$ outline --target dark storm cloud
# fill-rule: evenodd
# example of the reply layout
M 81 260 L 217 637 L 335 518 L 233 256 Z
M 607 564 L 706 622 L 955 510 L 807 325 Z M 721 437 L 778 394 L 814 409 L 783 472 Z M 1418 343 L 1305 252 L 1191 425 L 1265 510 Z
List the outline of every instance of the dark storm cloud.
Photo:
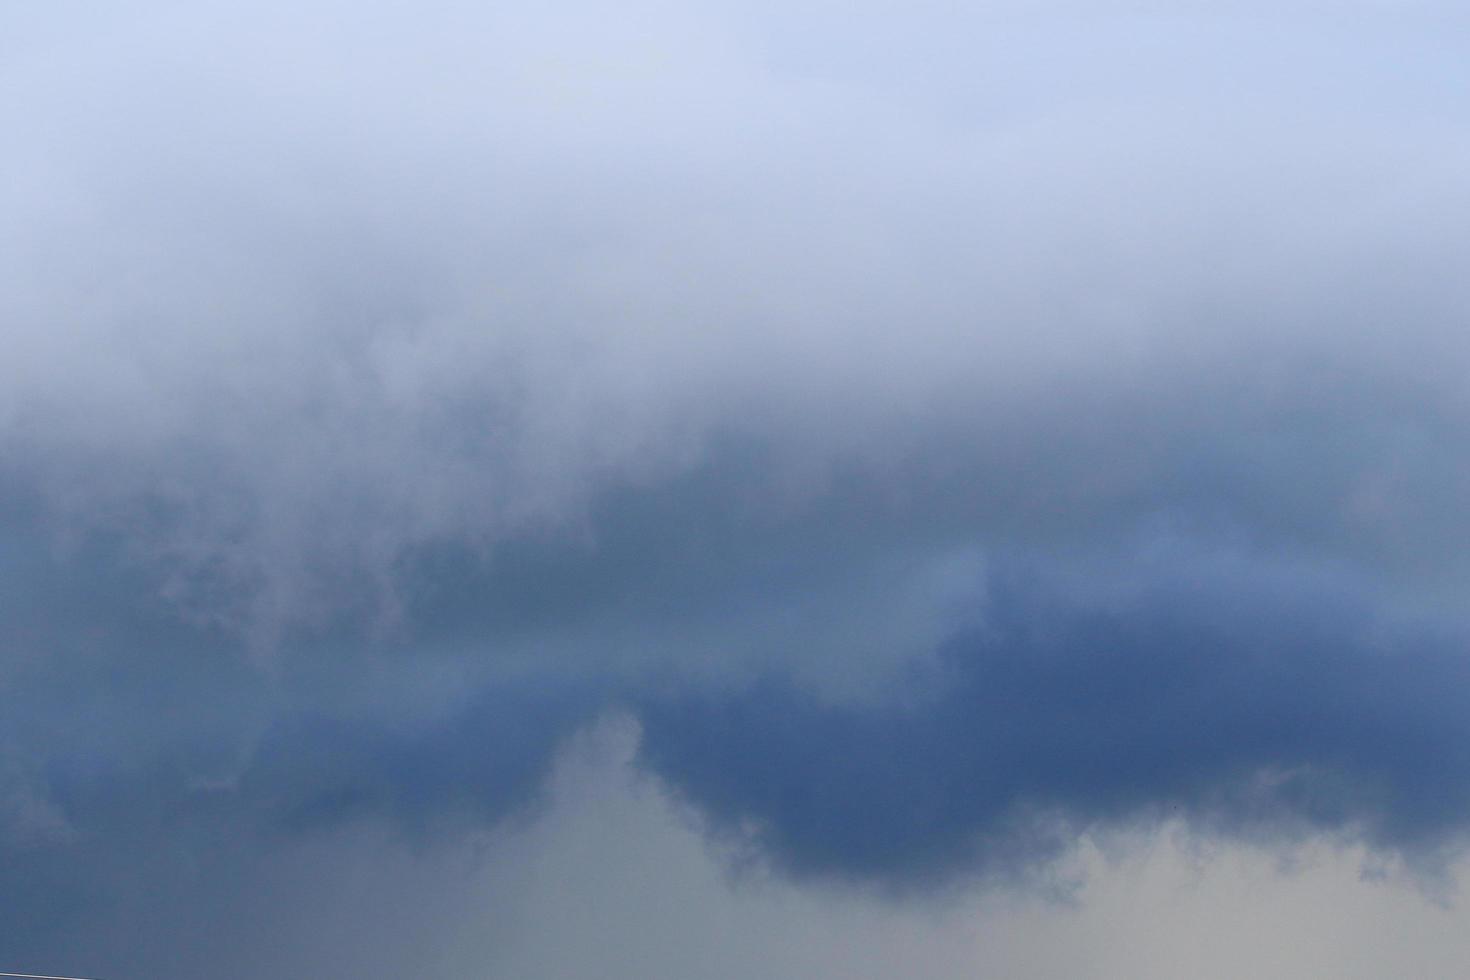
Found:
M 240 796 L 285 831 L 302 831 L 364 817 L 390 821 L 405 832 L 421 836 L 450 821 L 490 826 L 521 809 L 533 799 L 560 743 L 570 732 L 587 723 L 601 704 L 585 693 L 560 690 L 527 690 L 503 683 L 454 713 L 419 727 L 329 718 L 290 719 L 280 725 L 262 742 L 240 780 Z
M 375 854 L 415 854 L 431 865 L 444 848 L 534 815 L 554 753 L 604 705 L 589 675 L 576 680 L 437 677 L 426 663 L 407 668 L 361 634 L 317 634 L 320 642 L 354 641 L 298 657 L 310 666 L 263 670 L 239 640 L 208 625 L 181 622 L 148 573 L 95 545 L 65 559 L 10 541 L 8 573 L 22 565 L 25 578 L 6 577 L 0 635 L 6 654 L 0 691 L 0 885 L 9 897 L 0 919 L 0 959 L 9 964 L 39 964 L 80 976 L 258 976 L 264 962 L 290 971 L 311 960 L 330 970 L 342 970 L 353 954 L 321 944 L 319 916 L 332 913 L 301 898 L 320 888 L 335 903 L 359 901 L 333 891 Z M 375 906 L 383 934 L 369 945 L 380 959 L 361 966 L 384 976 L 413 967 L 412 950 L 393 947 L 394 930 L 427 927 L 423 898 L 404 908 L 389 896 Z M 383 888 L 404 883 L 395 872 Z
M 1203 832 L 1270 840 L 1323 833 L 1423 855 L 1456 841 L 1470 823 L 1470 670 L 1463 633 L 1383 621 L 1361 590 L 1207 576 L 1186 565 L 1124 598 L 1083 598 L 1033 574 L 1000 575 L 985 605 L 984 624 L 949 640 L 934 672 L 902 694 L 876 703 L 838 704 L 788 682 L 771 680 L 743 691 L 649 699 L 640 709 L 643 763 L 698 808 L 718 835 L 755 850 L 794 874 L 865 878 L 900 886 L 1033 871 L 1084 831 L 1147 824 L 1182 815 Z
M 944 558 L 970 531 L 964 509 L 864 528 L 860 518 L 886 512 L 872 489 L 831 490 L 813 509 L 739 513 L 702 481 L 607 503 L 585 542 L 517 540 L 496 557 L 426 556 L 408 567 L 401 621 L 386 633 L 350 621 L 296 632 L 263 673 L 229 629 L 181 620 L 151 568 L 96 540 L 83 552 L 55 552 L 40 534 L 11 540 L 6 620 L 11 684 L 2 698 L 5 877 L 26 900 L 3 954 L 51 962 L 73 935 L 94 937 L 76 972 L 122 963 L 142 975 L 164 963 L 174 923 L 243 913 L 260 923 L 265 893 L 325 863 L 350 878 L 326 853 L 365 829 L 384 834 L 384 848 L 429 851 L 532 812 L 557 746 L 604 710 L 628 710 L 643 729 L 642 765 L 705 815 L 711 827 L 800 878 L 827 875 L 905 887 L 1043 870 L 1084 830 L 1136 827 L 1181 814 L 1201 833 L 1274 840 L 1324 833 L 1419 855 L 1455 841 L 1470 809 L 1461 628 L 1407 620 L 1360 569 L 1323 567 L 1175 532 L 1083 555 L 992 557 L 990 576 Z M 227 955 L 248 976 L 247 939 L 228 930 L 196 955 Z M 790 679 L 742 687 L 751 670 L 774 666 Z M 933 657 L 918 656 L 937 634 L 968 621 Z M 319 855 L 288 874 L 278 862 L 304 849 Z M 725 670 L 700 670 L 699 646 Z M 868 674 L 853 691 L 841 674 Z
M 219 800 L 259 819 L 262 828 L 324 825 L 366 815 L 421 833 L 440 814 L 464 813 L 483 823 L 498 820 L 533 796 L 558 741 L 594 713 L 602 701 L 596 670 L 548 671 L 515 678 L 444 669 L 400 653 L 396 644 L 421 642 L 415 634 L 388 639 L 354 623 L 329 623 L 291 638 L 296 645 L 274 665 L 252 664 L 241 636 L 214 623 L 183 618 L 149 565 L 130 559 L 124 546 L 94 537 L 75 549 L 58 549 L 38 533 L 10 534 L 0 577 L 0 671 L 0 762 L 56 815 L 57 838 L 103 830 L 136 805 L 154 814 L 176 810 L 181 816 Z M 481 630 L 479 654 L 493 662 L 497 632 Z
M 603 711 L 630 711 L 644 726 L 643 762 L 729 834 L 792 871 L 907 882 L 1034 866 L 1088 826 L 1133 826 L 1178 811 L 1209 832 L 1353 834 L 1381 847 L 1425 850 L 1457 836 L 1466 806 L 1458 627 L 1409 627 L 1460 608 L 1470 575 L 1467 281 L 1470 235 L 1461 15 L 1429 4 L 1355 4 L 1342 24 L 1311 3 L 1271 10 L 919 4 L 897 18 L 879 5 L 545 4 L 148 3 L 99 12 L 66 3 L 0 12 L 0 560 L 0 881 L 20 902 L 0 917 L 0 954 L 106 976 L 251 976 L 273 939 L 297 937 L 280 964 L 340 967 L 351 932 L 318 942 L 324 908 L 280 899 L 330 866 L 345 880 L 399 850 L 426 852 L 533 811 L 559 745 Z M 903 664 L 918 664 L 899 701 L 883 698 Z M 1006 554 L 1045 573 L 1008 576 Z

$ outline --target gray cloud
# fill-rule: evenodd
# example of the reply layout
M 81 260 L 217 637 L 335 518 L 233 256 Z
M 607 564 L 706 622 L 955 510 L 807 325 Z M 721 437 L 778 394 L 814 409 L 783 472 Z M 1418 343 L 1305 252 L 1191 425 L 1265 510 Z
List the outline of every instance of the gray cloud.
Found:
M 180 601 L 268 625 L 331 612 L 364 586 L 391 594 L 394 562 L 408 549 L 458 539 L 488 547 L 529 527 L 576 528 L 599 493 L 686 473 L 727 430 L 772 444 L 775 487 L 806 487 L 851 462 L 897 481 L 937 453 L 1095 529 L 1162 507 L 1230 506 L 1273 533 L 1312 510 L 1324 536 L 1411 562 L 1455 564 L 1442 513 L 1423 488 L 1460 485 L 1461 233 L 1446 219 L 1464 204 L 1455 63 L 1407 21 L 1388 37 L 1348 31 L 1324 36 L 1289 12 L 1266 24 L 1209 13 L 1082 22 L 1066 11 L 915 16 L 973 44 L 940 59 L 897 49 L 881 72 L 842 60 L 880 33 L 870 12 L 822 44 L 832 19 L 800 9 L 756 29 L 724 10 L 488 14 L 452 5 L 349 17 L 325 5 L 196 11 L 164 6 L 120 21 L 33 27 L 33 46 L 7 68 L 16 151 L 9 159 L 6 399 L 0 435 L 21 479 L 39 485 L 62 521 L 127 528 L 169 569 Z M 995 534 L 1025 523 L 1003 499 L 988 519 Z M 1417 73 L 1399 73 L 1401 44 L 1425 57 Z
M 285 944 L 271 968 L 321 967 L 354 933 L 308 903 L 273 908 L 272 894 L 381 867 L 421 890 L 446 849 L 535 812 L 559 746 L 610 709 L 644 724 L 642 761 L 724 836 L 746 841 L 788 873 L 910 884 L 1034 866 L 1086 828 L 1148 826 L 1175 805 L 1205 835 L 1340 836 L 1415 855 L 1458 841 L 1465 807 L 1456 698 L 1466 565 L 1466 143 L 1463 14 L 1432 3 L 1237 5 L 918 5 L 899 16 L 877 4 L 546 6 L 157 3 L 100 11 L 65 3 L 0 13 L 0 324 L 0 850 L 11 895 L 0 953 L 87 975 L 198 975 L 212 954 L 246 977 L 261 935 Z M 170 920 L 210 937 L 187 951 L 169 939 Z
M 948 884 L 956 877 L 1025 875 L 1058 856 L 1083 832 L 1184 817 L 1207 833 L 1268 840 L 1326 833 L 1432 860 L 1461 839 L 1470 815 L 1470 781 L 1465 768 L 1463 631 L 1384 621 L 1361 591 L 1253 570 L 1245 577 L 1176 564 L 1166 580 L 1101 587 L 1085 597 L 1027 571 L 998 576 L 981 625 L 952 638 L 923 682 L 877 703 L 842 704 L 774 679 L 734 693 L 656 698 L 644 705 L 642 761 L 706 814 L 712 830 L 798 874 L 867 878 L 904 888 Z

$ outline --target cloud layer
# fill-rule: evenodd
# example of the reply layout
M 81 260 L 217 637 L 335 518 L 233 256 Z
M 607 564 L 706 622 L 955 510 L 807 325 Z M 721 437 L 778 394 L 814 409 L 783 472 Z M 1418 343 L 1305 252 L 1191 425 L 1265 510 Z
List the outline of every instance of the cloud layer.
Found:
M 845 6 L 553 2 L 549 5 L 275 3 L 194 5 L 145 0 L 106 13 L 64 3 L 0 14 L 0 598 L 0 883 L 19 899 L 0 919 L 0 960 L 101 976 L 259 975 L 251 950 L 280 942 L 282 971 L 336 969 L 356 927 L 288 891 L 361 877 L 426 892 L 461 848 L 535 825 L 556 760 L 600 719 L 618 718 L 641 738 L 631 764 L 733 853 L 802 883 L 863 882 L 891 895 L 1046 874 L 1093 837 L 1184 825 L 1202 839 L 1347 843 L 1430 870 L 1450 868 L 1467 820 L 1463 596 L 1470 578 L 1462 501 L 1470 487 L 1466 87 L 1463 14 L 1438 4 L 1134 5 Z M 413 942 L 354 975 L 405 968 L 436 931 L 387 899 L 364 916 L 418 922 Z
M 924 56 L 902 43 L 867 67 L 849 62 L 878 35 L 876 12 L 845 23 L 811 9 L 753 23 L 717 6 L 680 14 L 651 6 L 614 17 L 577 5 L 492 15 L 447 4 L 347 18 L 333 4 L 201 12 L 163 5 L 115 21 L 20 24 L 7 115 L 19 149 L 7 159 L 6 400 L 0 423 L 8 460 L 72 523 L 123 522 L 172 568 L 185 601 L 269 620 L 315 615 L 369 579 L 387 580 L 404 549 L 451 539 L 491 544 L 524 528 L 577 525 L 597 494 L 686 472 L 727 432 L 771 446 L 777 486 L 814 480 L 846 462 L 904 481 L 942 455 L 984 487 L 987 533 L 1063 518 L 1091 533 L 1166 507 L 1226 516 L 1402 563 L 1445 565 L 1463 551 L 1447 517 L 1463 483 L 1462 282 L 1463 141 L 1451 58 L 1404 22 L 1320 36 L 1312 19 L 1120 14 L 1091 23 L 1067 12 L 915 15 L 919 38 L 960 32 L 974 47 Z M 1421 58 L 1416 72 L 1398 72 L 1405 44 Z
M 713 828 L 798 874 L 887 879 L 903 887 L 945 884 L 955 875 L 1023 875 L 1065 851 L 1081 833 L 1184 818 L 1204 832 L 1271 841 L 1320 833 L 1429 856 L 1462 837 L 1470 811 L 1463 701 L 1466 669 L 1463 632 L 1437 633 L 1379 621 L 1352 590 L 1278 592 L 1255 568 L 1248 578 L 1155 583 L 1107 604 L 1083 605 L 1032 575 L 1006 576 L 990 594 L 984 624 L 950 639 L 918 690 L 894 702 L 833 705 L 794 685 L 769 682 L 733 694 L 655 701 L 643 711 L 642 761 L 708 814 Z

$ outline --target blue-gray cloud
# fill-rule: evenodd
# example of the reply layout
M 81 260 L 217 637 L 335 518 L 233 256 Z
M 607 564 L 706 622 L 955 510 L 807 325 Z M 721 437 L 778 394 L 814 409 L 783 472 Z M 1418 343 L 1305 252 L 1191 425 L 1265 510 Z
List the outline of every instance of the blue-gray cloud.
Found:
M 251 950 L 319 920 L 319 908 L 273 910 L 292 854 L 341 846 L 421 853 L 533 813 L 560 745 L 608 711 L 643 725 L 642 765 L 732 839 L 791 873 L 915 885 L 1035 869 L 1088 828 L 1140 826 L 1178 812 L 1202 832 L 1241 836 L 1339 835 L 1420 855 L 1458 841 L 1467 811 L 1461 608 L 1470 579 L 1467 288 L 1465 16 L 1432 3 L 1356 3 L 1349 19 L 1307 3 L 1165 12 L 1132 4 L 986 4 L 976 8 L 731 4 L 516 4 L 148 3 L 101 13 L 66 3 L 0 12 L 0 324 L 0 882 L 20 903 L 0 917 L 0 956 L 87 975 L 252 976 Z
M 1083 832 L 1185 817 L 1204 832 L 1269 839 L 1324 833 L 1424 855 L 1456 842 L 1470 824 L 1470 735 L 1466 711 L 1470 667 L 1462 632 L 1384 621 L 1361 590 L 1282 588 L 1281 581 L 1191 580 L 1197 569 L 1170 568 L 1181 581 L 1155 581 L 1124 599 L 1071 596 L 1035 574 L 1001 575 L 986 604 L 984 624 L 950 639 L 923 684 L 876 703 L 837 704 L 789 682 L 771 680 L 742 691 L 652 699 L 642 706 L 642 761 L 704 813 L 713 829 L 798 874 L 875 879 L 891 885 L 933 884 L 976 875 L 1033 872 Z

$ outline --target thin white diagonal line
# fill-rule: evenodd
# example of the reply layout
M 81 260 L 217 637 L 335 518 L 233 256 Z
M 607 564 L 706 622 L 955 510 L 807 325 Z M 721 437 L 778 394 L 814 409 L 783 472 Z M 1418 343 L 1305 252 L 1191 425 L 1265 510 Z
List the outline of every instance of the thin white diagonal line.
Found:
M 35 975 L 29 974 L 0 972 L 0 977 L 29 978 L 29 980 L 89 980 L 89 978 L 65 977 L 59 977 L 43 975 Z

